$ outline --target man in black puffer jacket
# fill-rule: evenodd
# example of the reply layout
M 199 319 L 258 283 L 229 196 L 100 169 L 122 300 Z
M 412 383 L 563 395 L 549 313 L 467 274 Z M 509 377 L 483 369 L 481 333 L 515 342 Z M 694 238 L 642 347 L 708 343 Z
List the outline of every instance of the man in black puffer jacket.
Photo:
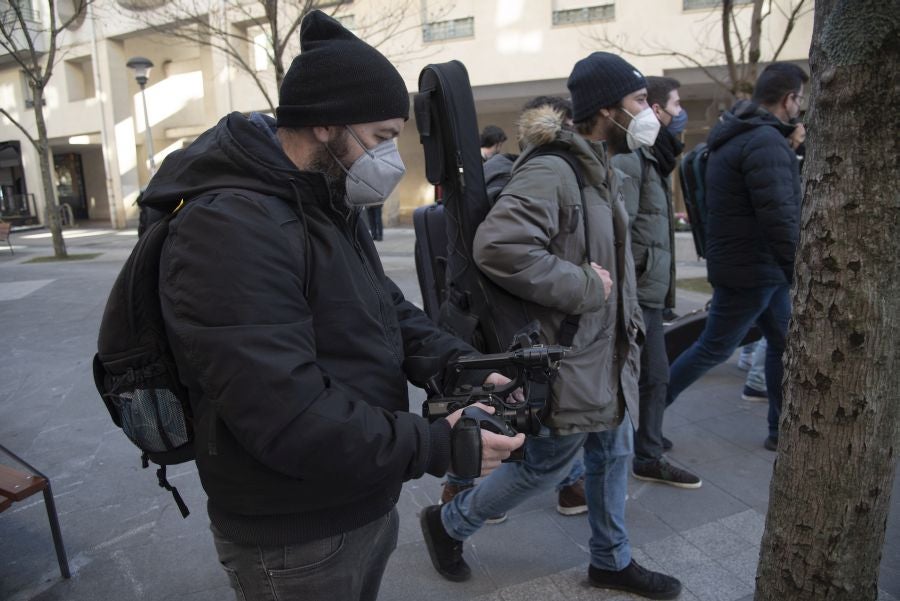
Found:
M 801 192 L 797 158 L 787 139 L 796 127 L 788 122 L 799 115 L 807 76 L 801 68 L 789 63 L 772 63 L 761 73 L 751 101 L 739 101 L 711 131 L 708 141 L 710 152 L 706 173 L 708 217 L 706 246 L 708 278 L 714 289 L 708 320 L 699 339 L 675 361 L 671 368 L 668 401 L 669 405 L 686 388 L 710 369 L 728 359 L 755 322 L 767 340 L 766 377 L 769 401 L 767 449 L 776 451 L 781 406 L 782 356 L 790 314 L 789 294 L 799 234 Z
M 403 360 L 412 355 L 440 357 L 443 364 L 474 349 L 438 329 L 424 313 L 409 302 L 385 274 L 359 207 L 382 203 L 405 171 L 395 143 L 409 112 L 408 94 L 401 76 L 387 59 L 322 12 L 312 11 L 301 27 L 302 53 L 293 62 L 281 85 L 277 121 L 262 115 L 229 114 L 186 149 L 168 156 L 142 197 L 145 205 L 170 211 L 184 199 L 171 223 L 160 261 L 160 296 L 167 334 L 193 409 L 197 468 L 204 488 L 218 556 L 239 599 L 326 599 L 342 601 L 374 600 L 398 533 L 397 502 L 403 482 L 424 474 L 443 475 L 449 463 L 450 429 L 458 413 L 432 423 L 408 411 L 407 380 L 422 386 L 432 374 Z M 525 440 L 484 432 L 483 466 L 489 471 Z M 494 373 L 487 380 L 500 383 L 509 381 Z

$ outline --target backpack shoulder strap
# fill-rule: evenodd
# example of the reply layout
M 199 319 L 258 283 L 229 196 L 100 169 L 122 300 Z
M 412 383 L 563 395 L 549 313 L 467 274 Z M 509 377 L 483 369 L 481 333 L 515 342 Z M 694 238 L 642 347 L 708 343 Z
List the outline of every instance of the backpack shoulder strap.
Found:
M 555 156 L 564 160 L 573 171 L 578 185 L 581 201 L 581 210 L 583 221 L 586 259 L 591 263 L 589 224 L 584 194 L 585 182 L 583 167 L 573 154 L 566 149 L 552 144 L 548 144 L 540 147 L 525 158 L 525 162 L 537 156 Z M 581 315 L 568 314 L 562 321 L 558 337 L 559 344 L 563 346 L 571 346 L 579 328 Z

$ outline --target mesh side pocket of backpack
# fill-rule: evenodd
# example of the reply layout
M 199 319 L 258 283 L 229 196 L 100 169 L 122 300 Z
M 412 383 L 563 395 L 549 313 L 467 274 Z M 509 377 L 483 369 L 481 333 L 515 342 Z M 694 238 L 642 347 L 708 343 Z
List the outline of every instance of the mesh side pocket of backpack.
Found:
M 123 432 L 142 450 L 157 453 L 174 449 L 190 441 L 187 425 L 181 402 L 175 394 L 167 388 L 146 387 L 116 394 L 116 403 L 121 417 Z

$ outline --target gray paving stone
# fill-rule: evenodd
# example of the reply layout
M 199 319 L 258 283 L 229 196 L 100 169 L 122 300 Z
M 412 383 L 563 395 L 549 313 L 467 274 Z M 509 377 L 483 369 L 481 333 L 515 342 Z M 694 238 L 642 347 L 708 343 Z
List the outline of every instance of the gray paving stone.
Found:
M 679 443 L 666 456 L 688 469 L 693 470 L 709 463 L 739 456 L 745 453 L 744 449 L 719 436 L 712 433 L 697 423 L 691 423 L 675 428 L 667 428 L 666 433 L 672 435 L 673 441 L 677 438 Z
M 759 548 L 750 546 L 743 550 L 733 554 L 718 556 L 713 555 L 713 559 L 720 565 L 745 583 L 750 586 L 755 586 L 755 580 L 759 558 Z
M 688 490 L 665 485 L 649 483 L 634 494 L 634 502 L 655 515 L 672 529 L 680 532 L 748 509 L 747 505 L 725 491 L 712 484 L 705 484 L 700 489 Z
M 737 578 L 734 574 L 709 560 L 705 565 L 677 573 L 679 578 L 687 589 L 702 601 L 734 601 L 753 592 L 754 587 Z
M 722 518 L 720 521 L 723 525 L 734 532 L 740 537 L 752 545 L 758 547 L 761 542 L 765 526 L 765 515 L 755 510 L 751 509 Z
M 880 601 L 898 601 L 898 597 L 895 596 L 879 588 L 877 600 Z
M 683 575 L 697 570 L 701 570 L 710 563 L 710 558 L 686 539 L 678 534 L 646 545 L 642 549 L 645 554 L 650 557 L 666 572 L 681 579 Z
M 736 405 L 734 412 L 724 414 L 697 422 L 698 426 L 724 439 L 746 451 L 756 452 L 763 449 L 762 445 L 767 433 L 765 429 L 766 425 L 767 403 L 750 403 L 742 402 Z M 774 460 L 774 453 L 768 452 L 763 457 L 768 458 L 770 462 Z M 739 398 L 740 390 L 735 391 Z
M 705 554 L 713 558 L 738 554 L 749 549 L 757 549 L 753 545 L 735 536 L 734 532 L 723 525 L 722 519 L 687 530 L 680 534 L 697 549 L 702 549 Z
M 729 457 L 710 462 L 697 466 L 696 471 L 703 479 L 705 484 L 714 485 L 730 494 L 740 501 L 761 512 L 765 512 L 768 506 L 772 469 L 772 462 L 758 457 L 752 454 L 747 454 L 738 459 Z

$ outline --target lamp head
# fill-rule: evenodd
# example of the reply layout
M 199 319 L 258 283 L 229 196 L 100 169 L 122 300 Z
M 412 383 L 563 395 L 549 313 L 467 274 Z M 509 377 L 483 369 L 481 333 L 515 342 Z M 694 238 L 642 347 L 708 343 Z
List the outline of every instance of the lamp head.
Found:
M 137 83 L 143 88 L 148 81 L 151 68 L 154 66 L 153 62 L 146 58 L 138 56 L 132 58 L 127 61 L 126 66 L 134 71 Z

